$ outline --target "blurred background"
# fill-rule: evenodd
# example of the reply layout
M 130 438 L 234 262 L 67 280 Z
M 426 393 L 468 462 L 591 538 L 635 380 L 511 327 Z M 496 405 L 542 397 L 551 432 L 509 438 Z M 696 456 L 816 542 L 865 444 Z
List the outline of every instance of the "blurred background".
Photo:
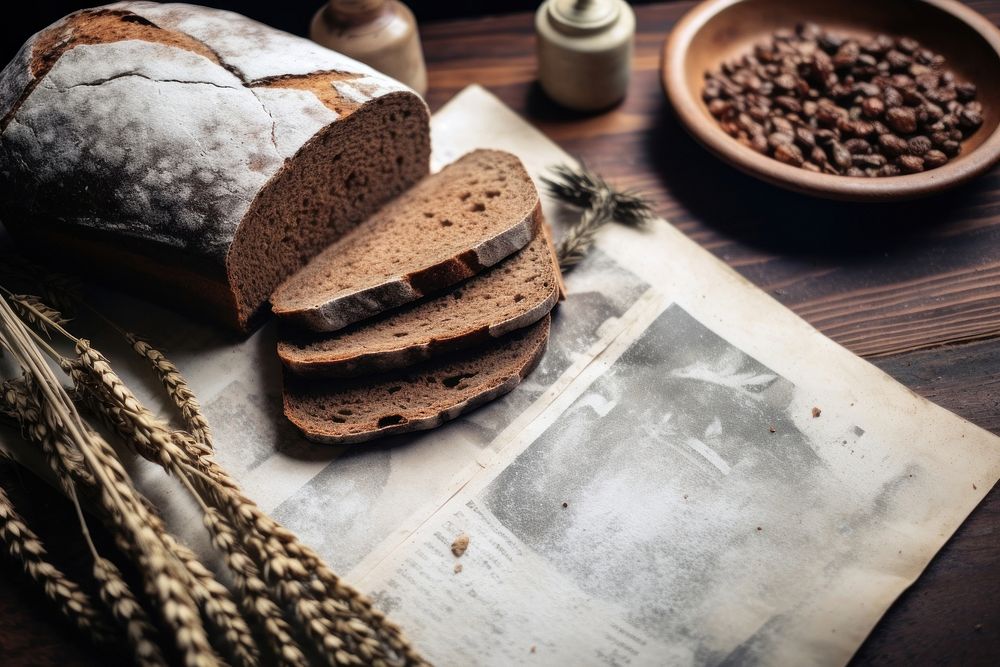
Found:
M 17 6 L 16 19 L 11 15 L 0 24 L 0 63 L 6 64 L 30 35 L 74 10 L 101 4 L 100 0 L 45 0 Z M 232 10 L 286 31 L 305 36 L 314 13 L 323 4 L 322 0 L 188 0 L 194 3 Z M 419 22 L 425 21 L 464 18 L 534 10 L 542 0 L 450 0 L 446 2 L 439 0 L 403 0 L 413 10 Z M 632 0 L 631 4 L 646 4 L 651 0 Z

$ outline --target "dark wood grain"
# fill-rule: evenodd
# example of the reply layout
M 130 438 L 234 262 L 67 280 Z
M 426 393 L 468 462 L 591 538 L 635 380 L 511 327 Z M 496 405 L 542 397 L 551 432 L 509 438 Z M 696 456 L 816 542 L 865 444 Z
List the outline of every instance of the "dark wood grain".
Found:
M 566 112 L 547 101 L 534 82 L 534 37 L 530 13 L 421 26 L 430 77 L 429 101 L 434 110 L 470 83 L 484 85 L 556 141 L 620 186 L 639 188 L 653 197 L 658 213 L 836 341 L 873 361 L 908 387 L 994 433 L 1000 433 L 1000 174 L 997 170 L 959 190 L 931 199 L 899 205 L 861 206 L 809 199 L 762 184 L 716 161 L 691 140 L 672 117 L 659 85 L 659 50 L 671 26 L 692 4 L 688 2 L 640 7 L 633 82 L 626 102 L 608 113 L 588 115 Z M 913 586 L 890 609 L 854 658 L 855 664 L 999 664 L 1000 645 L 1000 490 L 994 488 Z M 102 663 L 24 587 L 6 583 L 17 577 L 10 565 L 2 565 L 0 588 L 0 663 L 7 665 L 89 665 Z M 968 3 L 996 23 L 1000 21 L 1000 0 L 979 0 Z

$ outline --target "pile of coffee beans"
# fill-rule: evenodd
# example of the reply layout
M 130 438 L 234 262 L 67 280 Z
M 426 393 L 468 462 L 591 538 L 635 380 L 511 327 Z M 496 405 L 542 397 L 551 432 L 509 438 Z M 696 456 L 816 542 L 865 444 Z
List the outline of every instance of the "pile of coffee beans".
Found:
M 959 80 L 945 68 L 945 59 L 908 37 L 895 38 L 881 34 L 859 39 L 843 37 L 812 24 L 801 24 L 794 30 L 780 30 L 748 54 L 705 75 L 703 100 L 724 131 L 744 144 L 783 163 L 820 173 L 873 177 L 915 173 L 942 166 L 960 153 L 962 141 L 983 124 L 982 106 L 976 99 L 976 86 Z

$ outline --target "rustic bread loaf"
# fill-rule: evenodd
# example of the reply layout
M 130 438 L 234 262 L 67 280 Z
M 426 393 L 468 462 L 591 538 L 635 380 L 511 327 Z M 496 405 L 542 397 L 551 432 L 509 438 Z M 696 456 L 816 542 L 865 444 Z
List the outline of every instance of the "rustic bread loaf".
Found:
M 290 322 L 315 331 L 334 331 L 454 284 L 481 272 L 528 244 L 540 225 L 541 213 L 538 194 L 532 180 L 517 157 L 501 151 L 477 149 L 415 185 L 345 237 L 322 252 L 275 290 L 271 299 L 274 312 Z
M 404 86 L 351 59 L 232 13 L 188 5 L 125 2 L 72 14 L 32 37 L 0 75 L 0 199 L 3 223 L 15 235 L 69 261 L 77 258 L 89 274 L 106 273 L 120 284 L 159 291 L 170 303 L 191 305 L 246 331 L 276 286 L 318 252 L 428 173 L 429 157 L 428 108 L 418 96 Z
M 389 435 L 433 428 L 463 413 L 511 391 L 535 366 L 543 353 L 550 329 L 550 318 L 547 314 L 540 322 L 480 347 L 452 354 L 402 371 L 352 380 L 308 380 L 286 373 L 284 402 L 286 415 L 310 440 L 332 444 L 353 444 Z
M 349 377 L 371 372 L 382 372 L 414 364 L 450 352 L 480 344 L 536 322 L 547 314 L 558 300 L 560 292 L 558 267 L 553 260 L 554 250 L 546 234 L 538 234 L 529 245 L 495 266 L 447 291 L 329 334 L 315 333 L 287 327 L 278 343 L 278 354 L 287 369 L 301 376 L 326 377 Z

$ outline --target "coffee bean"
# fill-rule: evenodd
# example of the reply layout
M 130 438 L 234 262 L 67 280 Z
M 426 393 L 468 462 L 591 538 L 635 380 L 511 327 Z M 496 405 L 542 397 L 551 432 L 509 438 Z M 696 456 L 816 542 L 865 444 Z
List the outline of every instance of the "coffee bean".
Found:
M 940 150 L 931 150 L 923 155 L 924 162 L 924 166 L 929 169 L 937 168 L 946 164 L 949 160 L 948 156 Z
M 869 142 L 864 139 L 858 138 L 851 138 L 844 142 L 844 146 L 852 155 L 863 154 L 867 154 L 872 152 L 872 148 Z
M 908 37 L 902 37 L 896 41 L 896 47 L 905 53 L 912 54 L 920 48 L 920 45 L 918 41 Z
M 929 135 L 933 145 L 939 147 L 943 145 L 946 142 L 950 140 L 950 134 L 945 131 L 939 131 Z
M 956 94 L 958 99 L 964 102 L 972 100 L 977 95 L 977 89 L 975 85 L 968 82 L 963 82 L 955 85 Z
M 910 138 L 908 141 L 908 150 L 911 155 L 922 156 L 926 153 L 931 150 L 933 146 L 931 140 L 925 136 L 920 135 Z
M 968 131 L 973 131 L 979 128 L 983 123 L 983 119 L 980 113 L 966 109 L 960 113 L 958 120 L 961 128 Z
M 903 105 L 903 98 L 899 90 L 890 86 L 884 89 L 883 96 L 883 102 L 886 107 L 898 107 Z
M 912 109 L 904 107 L 893 107 L 887 111 L 885 115 L 886 123 L 895 131 L 902 134 L 909 134 L 913 132 L 917 129 L 917 121 L 915 112 Z
M 800 149 L 792 143 L 783 143 L 776 146 L 774 150 L 774 157 L 780 162 L 794 166 L 801 166 L 804 161 L 803 155 Z
M 833 164 L 842 169 L 845 169 L 851 166 L 852 162 L 851 153 L 844 146 L 844 145 L 834 141 L 828 148 L 830 159 L 833 163 Z
M 924 170 L 924 161 L 919 157 L 911 155 L 901 155 L 897 160 L 897 164 L 903 172 L 911 174 L 920 172 Z
M 882 153 L 890 157 L 894 157 L 902 154 L 908 150 L 908 145 L 907 141 L 895 135 L 889 134 L 879 135 L 878 140 Z
M 832 62 L 835 68 L 840 69 L 847 68 L 855 64 L 860 54 L 860 49 L 858 43 L 852 40 L 843 43 L 832 58 Z
M 810 149 L 815 146 L 816 142 L 815 135 L 808 127 L 800 126 L 795 129 L 795 137 L 796 143 L 804 149 Z
M 879 118 L 885 110 L 885 105 L 883 101 L 876 97 L 869 97 L 862 103 L 862 110 L 865 116 L 872 118 Z
M 793 97 L 789 96 L 779 96 L 775 98 L 775 104 L 786 111 L 793 113 L 799 113 L 802 109 L 801 103 Z
M 767 136 L 768 143 L 772 148 L 776 148 L 781 145 L 789 144 L 793 143 L 794 140 L 792 135 L 781 132 L 774 132 Z

